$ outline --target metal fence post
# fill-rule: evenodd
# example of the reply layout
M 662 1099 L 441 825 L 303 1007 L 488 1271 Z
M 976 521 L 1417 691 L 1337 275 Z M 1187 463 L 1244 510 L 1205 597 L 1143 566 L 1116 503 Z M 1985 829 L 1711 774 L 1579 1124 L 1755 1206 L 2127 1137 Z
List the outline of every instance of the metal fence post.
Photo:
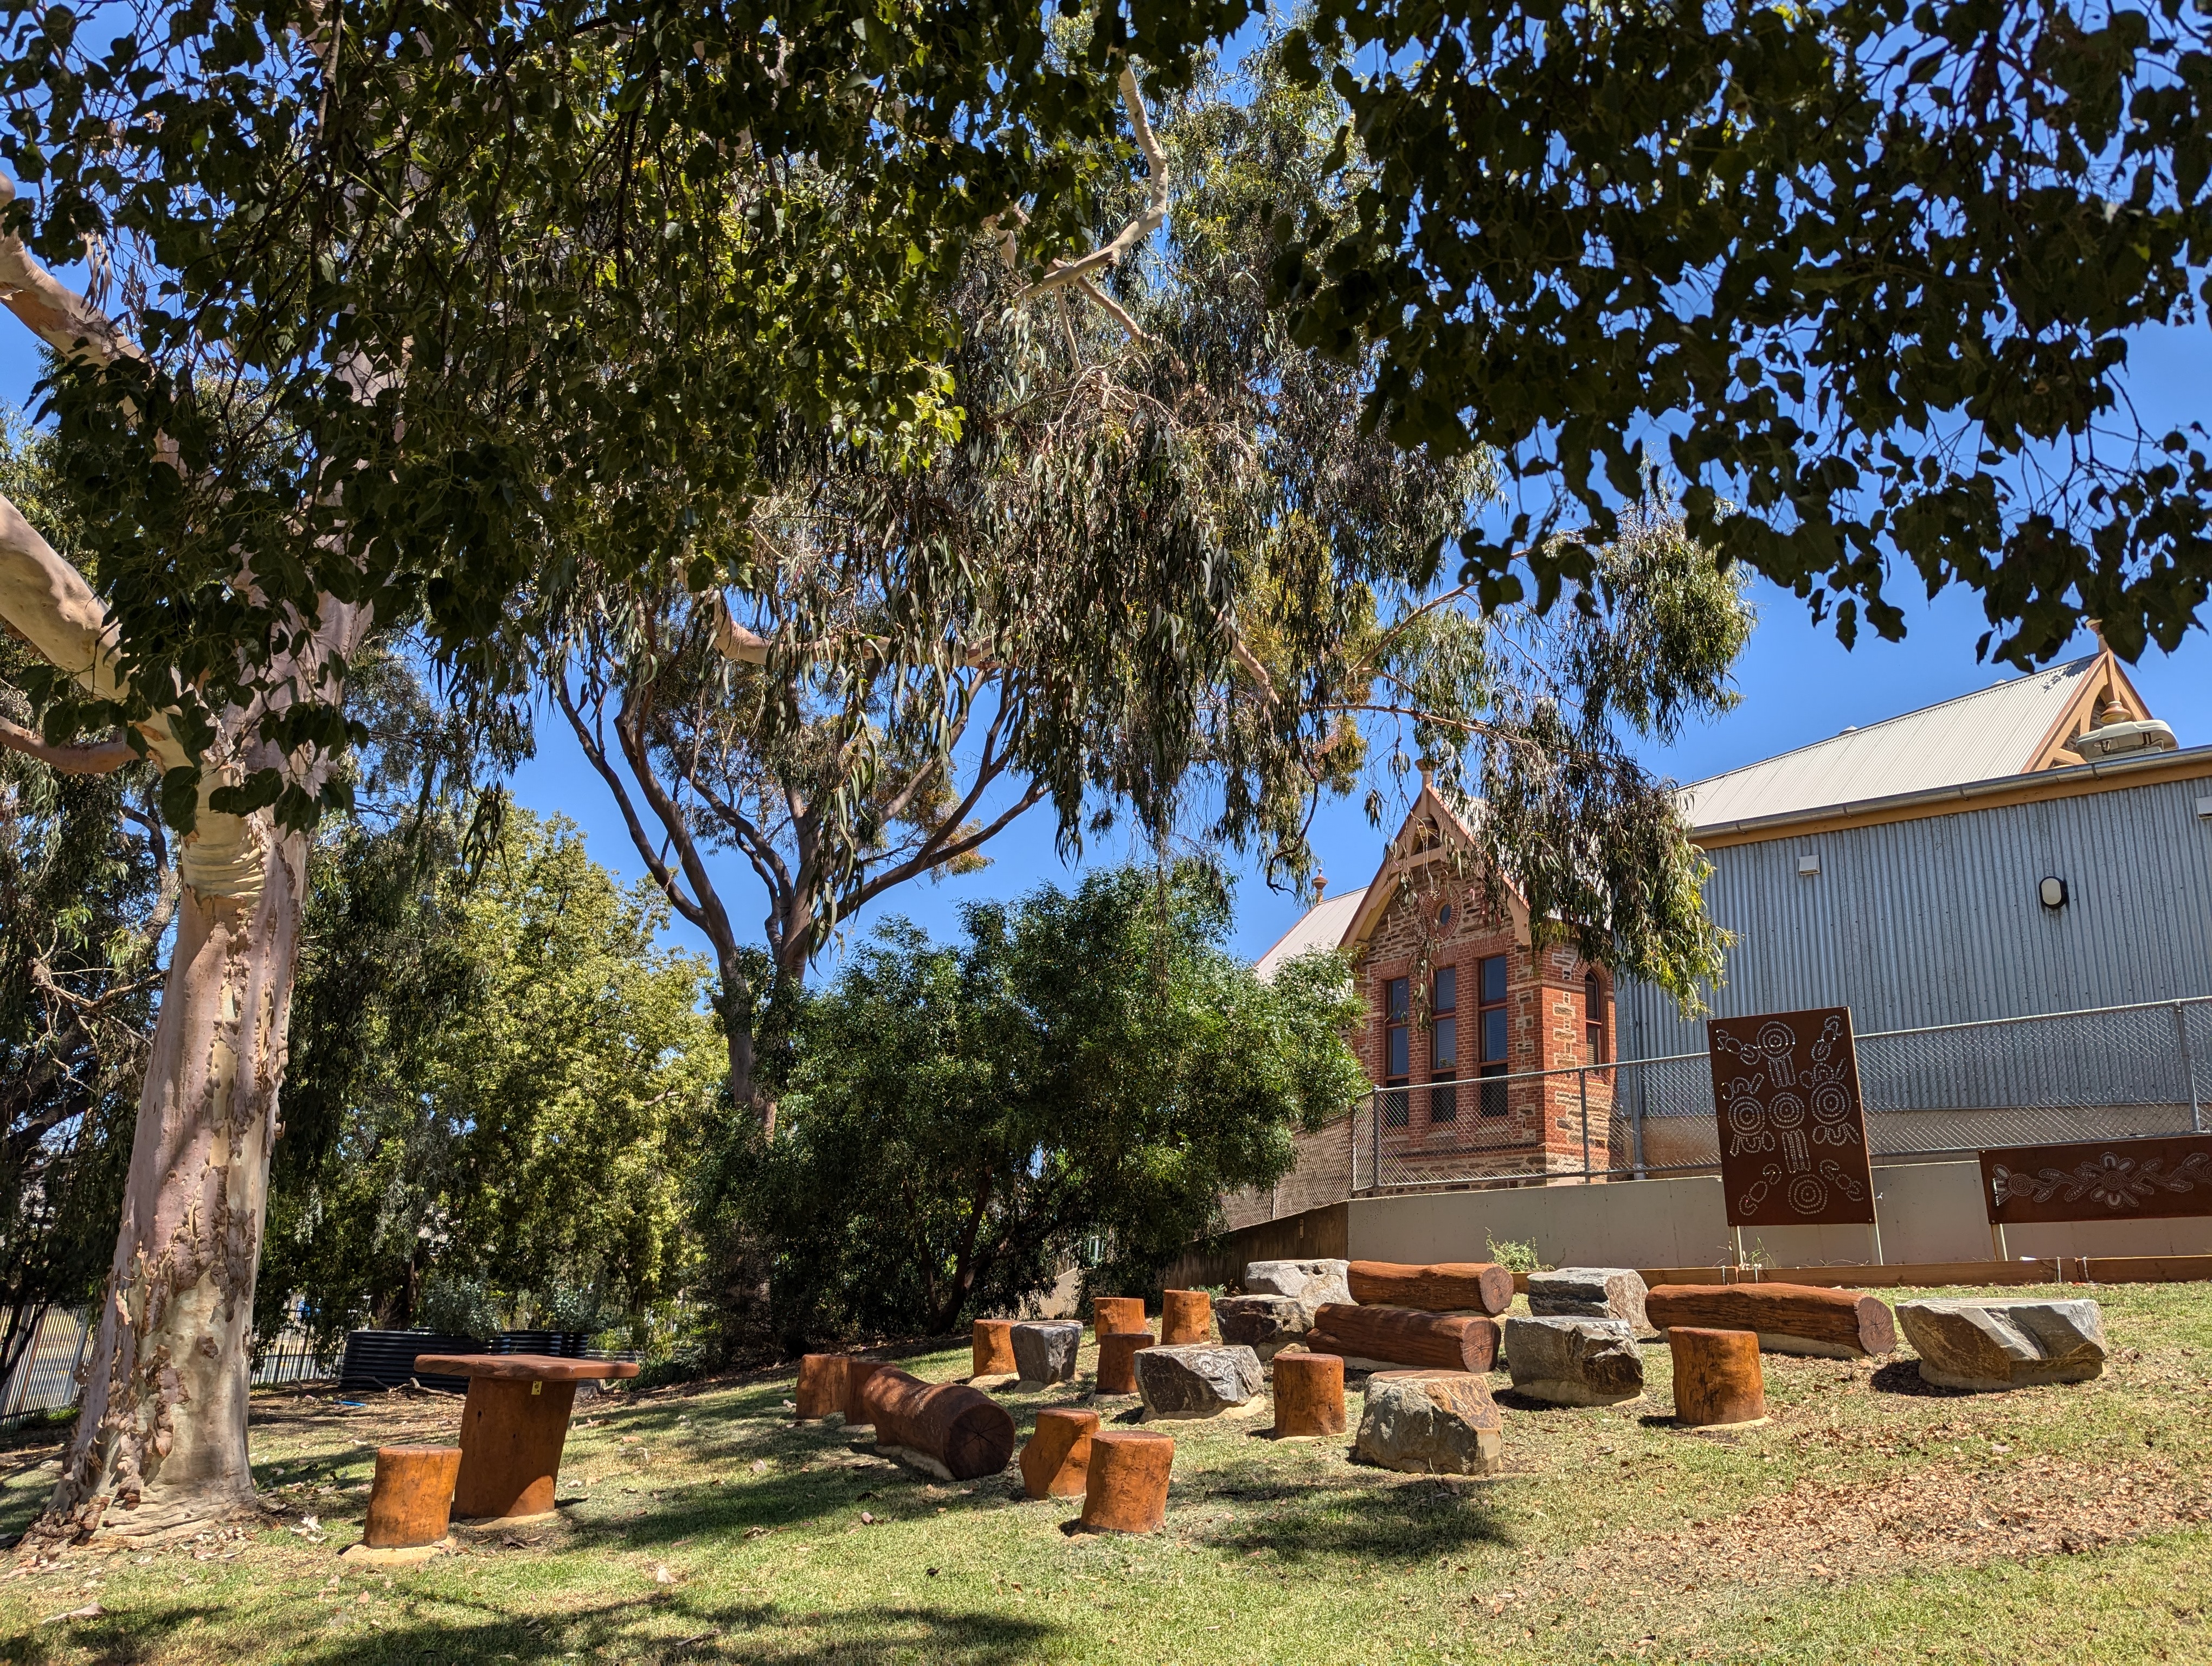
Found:
M 2196 1077 L 2184 1003 L 2176 1000 L 2172 1007 L 2186 1093 L 2190 1101 L 2192 1132 L 2203 1133 L 2203 1108 Z
M 1578 1067 L 1577 1073 L 1580 1104 L 1583 1178 L 1586 1184 L 1589 1183 L 1591 1175 L 1588 1091 L 1588 1066 Z
M 1635 1176 L 1638 1179 L 1646 1178 L 1644 1140 L 1645 1081 L 1649 1071 L 1639 1068 L 1636 1073 L 1636 1088 L 1632 1115 L 1632 1162 Z M 1619 1090 L 1620 1079 L 1617 1067 L 1614 1079 L 1616 1097 Z

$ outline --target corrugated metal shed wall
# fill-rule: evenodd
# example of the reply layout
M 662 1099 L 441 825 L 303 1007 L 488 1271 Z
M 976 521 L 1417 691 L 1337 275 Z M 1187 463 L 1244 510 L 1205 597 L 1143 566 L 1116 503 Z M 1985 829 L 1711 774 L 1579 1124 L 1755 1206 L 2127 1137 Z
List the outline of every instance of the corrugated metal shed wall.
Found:
M 2212 788 L 2203 779 L 2120 788 L 2053 800 L 1771 840 L 1713 850 L 1706 902 L 1715 920 L 1736 934 L 1724 984 L 1707 998 L 1719 1017 L 1848 1004 L 1860 1032 L 2212 994 L 2212 824 L 2196 816 L 2195 802 Z M 1624 978 L 1616 1013 L 1625 1055 L 1648 1057 L 1704 1051 L 1703 1023 L 1682 1019 L 1662 993 Z M 2045 874 L 2066 879 L 2071 901 L 2056 914 L 2040 907 L 2036 888 Z M 1798 859 L 1817 854 L 1820 874 L 1800 877 Z

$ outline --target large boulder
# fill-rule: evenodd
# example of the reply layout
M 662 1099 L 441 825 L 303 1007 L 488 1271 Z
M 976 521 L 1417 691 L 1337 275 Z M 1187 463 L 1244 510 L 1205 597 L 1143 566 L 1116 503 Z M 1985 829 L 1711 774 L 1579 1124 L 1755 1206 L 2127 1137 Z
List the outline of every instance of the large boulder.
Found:
M 1631 1326 L 1621 1319 L 1550 1316 L 1510 1316 L 1504 1322 L 1504 1342 L 1514 1389 L 1531 1397 L 1559 1405 L 1589 1406 L 1619 1403 L 1640 1398 L 1645 1387 L 1643 1361 Z
M 1503 1419 L 1483 1377 L 1468 1372 L 1410 1371 L 1380 1372 L 1368 1378 L 1355 1448 L 1356 1458 L 1392 1469 L 1419 1474 L 1480 1475 L 1495 1473 L 1503 1466 Z
M 1314 1323 L 1314 1311 L 1294 1298 L 1275 1295 L 1224 1297 L 1213 1304 L 1213 1312 L 1224 1344 L 1249 1346 L 1261 1360 L 1271 1360 L 1283 1347 L 1303 1341 Z
M 1526 1291 L 1530 1314 L 1539 1316 L 1619 1320 L 1629 1324 L 1638 1335 L 1649 1329 L 1645 1307 L 1647 1286 L 1639 1273 L 1630 1268 L 1567 1268 L 1529 1274 Z
M 1255 1350 L 1246 1346 L 1188 1345 L 1144 1348 L 1132 1357 L 1137 1384 L 1147 1419 L 1192 1419 L 1210 1417 L 1255 1403 L 1263 1384 L 1261 1367 Z
M 2107 1353 L 2099 1303 L 2091 1299 L 2028 1300 L 1932 1298 L 1900 1303 L 1895 1310 L 1909 1341 L 1920 1356 L 1919 1372 L 1923 1380 L 1938 1386 L 1985 1391 L 2091 1379 L 2100 1375 Z
M 1023 1322 L 1012 1326 L 1011 1337 L 1018 1377 L 1024 1385 L 1042 1385 L 1073 1381 L 1084 1326 L 1078 1321 Z
M 1353 1300 L 1347 1280 L 1348 1262 L 1341 1259 L 1257 1261 L 1245 1265 L 1242 1286 L 1249 1294 L 1286 1297 L 1302 1304 L 1310 1312 L 1328 1303 L 1351 1304 Z

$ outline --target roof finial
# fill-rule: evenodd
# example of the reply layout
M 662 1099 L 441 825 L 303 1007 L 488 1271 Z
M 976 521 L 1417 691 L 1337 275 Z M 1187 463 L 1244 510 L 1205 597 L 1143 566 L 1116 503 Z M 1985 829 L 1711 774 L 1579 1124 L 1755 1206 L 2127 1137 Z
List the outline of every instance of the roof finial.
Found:
M 1326 898 L 1327 879 L 1324 873 L 1317 871 L 1312 877 L 1311 888 L 1314 904 L 1317 906 Z

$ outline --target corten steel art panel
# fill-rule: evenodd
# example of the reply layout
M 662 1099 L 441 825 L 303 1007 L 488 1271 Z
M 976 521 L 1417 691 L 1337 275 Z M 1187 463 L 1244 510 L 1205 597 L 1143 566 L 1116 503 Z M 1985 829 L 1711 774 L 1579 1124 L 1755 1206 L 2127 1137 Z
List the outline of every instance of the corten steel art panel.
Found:
M 1994 1225 L 2121 1219 L 2166 1219 L 2212 1216 L 2212 1134 L 2172 1137 L 2153 1137 L 1983 1150 L 1979 1154 L 1988 1219 Z
M 1713 1079 L 1728 1221 L 1732 1227 L 1871 1223 L 1875 1220 L 1869 1155 L 1848 1007 L 1708 1021 L 1708 1053 Z

